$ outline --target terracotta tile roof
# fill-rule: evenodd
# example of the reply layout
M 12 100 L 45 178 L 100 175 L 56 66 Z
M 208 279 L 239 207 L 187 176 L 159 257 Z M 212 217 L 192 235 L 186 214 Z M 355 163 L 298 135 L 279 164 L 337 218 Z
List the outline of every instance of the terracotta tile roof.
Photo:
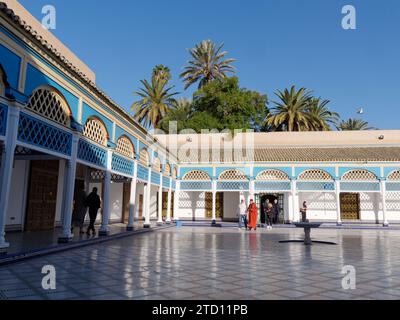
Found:
M 335 162 L 400 162 L 400 147 L 295 147 L 283 148 L 276 147 L 272 148 L 259 148 L 245 152 L 234 157 L 232 150 L 220 150 L 219 155 L 217 150 L 198 150 L 200 149 L 181 150 L 177 153 L 181 163 L 194 163 L 215 162 L 219 163 L 242 162 Z

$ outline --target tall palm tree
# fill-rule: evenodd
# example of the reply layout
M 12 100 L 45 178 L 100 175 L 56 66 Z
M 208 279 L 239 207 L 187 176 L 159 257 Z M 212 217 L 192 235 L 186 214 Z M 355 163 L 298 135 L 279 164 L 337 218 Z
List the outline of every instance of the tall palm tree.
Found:
M 184 72 L 180 76 L 183 80 L 185 84 L 185 89 L 197 82 L 199 82 L 199 88 L 200 88 L 210 81 L 217 79 L 222 79 L 227 77 L 226 72 L 235 73 L 235 68 L 230 64 L 236 60 L 231 58 L 227 59 L 223 58 L 227 55 L 227 51 L 221 51 L 223 44 L 218 47 L 210 40 L 204 40 L 189 51 L 192 57 L 192 60 L 188 61 L 188 65 L 184 68 Z
M 161 65 L 156 65 L 153 69 L 152 73 L 152 77 L 156 79 L 157 80 L 168 82 L 170 79 L 171 81 L 171 74 L 170 70 L 167 66 L 163 65 L 159 64 Z
M 318 131 L 326 131 L 331 130 L 331 125 L 335 125 L 339 119 L 339 114 L 335 112 L 330 111 L 327 106 L 330 101 L 328 100 L 322 100 L 319 98 L 311 98 L 309 101 L 309 111 L 312 119 L 312 123 L 311 125 L 313 130 Z
M 276 96 L 281 100 L 278 102 L 272 102 L 276 105 L 271 109 L 271 113 L 267 121 L 267 126 L 270 126 L 273 130 L 284 131 L 308 131 L 312 126 L 312 118 L 309 111 L 309 102 L 311 97 L 310 92 L 303 88 L 296 91 L 295 85 L 290 88 L 290 92 L 287 88 L 283 92 L 278 90 Z
M 141 99 L 133 103 L 132 108 L 136 120 L 146 127 L 152 127 L 156 128 L 163 117 L 166 115 L 176 102 L 174 98 L 177 92 L 170 92 L 175 86 L 167 86 L 168 82 L 160 80 L 156 77 L 152 77 L 150 84 L 147 80 L 140 80 L 144 88 L 140 88 L 140 91 L 135 92 Z
M 337 124 L 337 129 L 342 131 L 357 130 L 374 130 L 377 128 L 371 127 L 369 126 L 368 122 L 365 121 L 360 119 L 353 119 L 351 118 L 347 120 L 342 120 L 341 122 Z

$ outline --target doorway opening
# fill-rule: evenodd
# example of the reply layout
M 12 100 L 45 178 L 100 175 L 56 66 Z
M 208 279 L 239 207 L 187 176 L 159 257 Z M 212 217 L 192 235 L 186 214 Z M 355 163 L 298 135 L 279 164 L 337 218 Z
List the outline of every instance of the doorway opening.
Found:
M 265 193 L 263 194 L 258 194 L 255 198 L 257 206 L 259 209 L 259 221 L 261 224 L 265 224 L 266 222 L 265 208 L 268 202 L 272 204 L 276 202 L 278 211 L 275 213 L 275 217 L 273 219 L 273 223 L 276 224 L 283 224 L 285 223 L 284 214 L 284 194 L 274 193 Z

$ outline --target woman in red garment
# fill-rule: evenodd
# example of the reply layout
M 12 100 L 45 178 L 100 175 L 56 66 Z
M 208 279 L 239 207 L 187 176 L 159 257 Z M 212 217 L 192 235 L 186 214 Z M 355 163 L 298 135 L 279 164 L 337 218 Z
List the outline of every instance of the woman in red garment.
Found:
M 248 226 L 249 230 L 253 230 L 252 229 L 256 230 L 256 226 L 258 217 L 258 209 L 256 205 L 253 200 L 252 198 L 250 201 L 250 204 L 248 208 Z

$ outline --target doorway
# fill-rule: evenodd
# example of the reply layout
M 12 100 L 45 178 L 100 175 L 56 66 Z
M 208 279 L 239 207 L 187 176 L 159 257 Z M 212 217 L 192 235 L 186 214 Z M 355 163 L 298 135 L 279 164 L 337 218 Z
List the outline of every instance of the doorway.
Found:
M 341 218 L 344 220 L 359 220 L 360 218 L 360 194 L 358 193 L 341 193 L 340 196 L 340 204 Z
M 25 226 L 25 231 L 53 230 L 55 223 L 58 180 L 59 164 L 59 160 L 36 160 L 31 161 L 30 180 L 29 185 L 27 210 Z
M 259 209 L 259 217 L 260 223 L 265 224 L 266 220 L 265 211 L 264 211 L 267 201 L 273 204 L 277 201 L 277 203 L 279 210 L 275 220 L 274 221 L 275 224 L 284 224 L 284 194 L 270 193 L 272 194 L 262 194 L 256 195 L 256 202 L 257 206 Z

